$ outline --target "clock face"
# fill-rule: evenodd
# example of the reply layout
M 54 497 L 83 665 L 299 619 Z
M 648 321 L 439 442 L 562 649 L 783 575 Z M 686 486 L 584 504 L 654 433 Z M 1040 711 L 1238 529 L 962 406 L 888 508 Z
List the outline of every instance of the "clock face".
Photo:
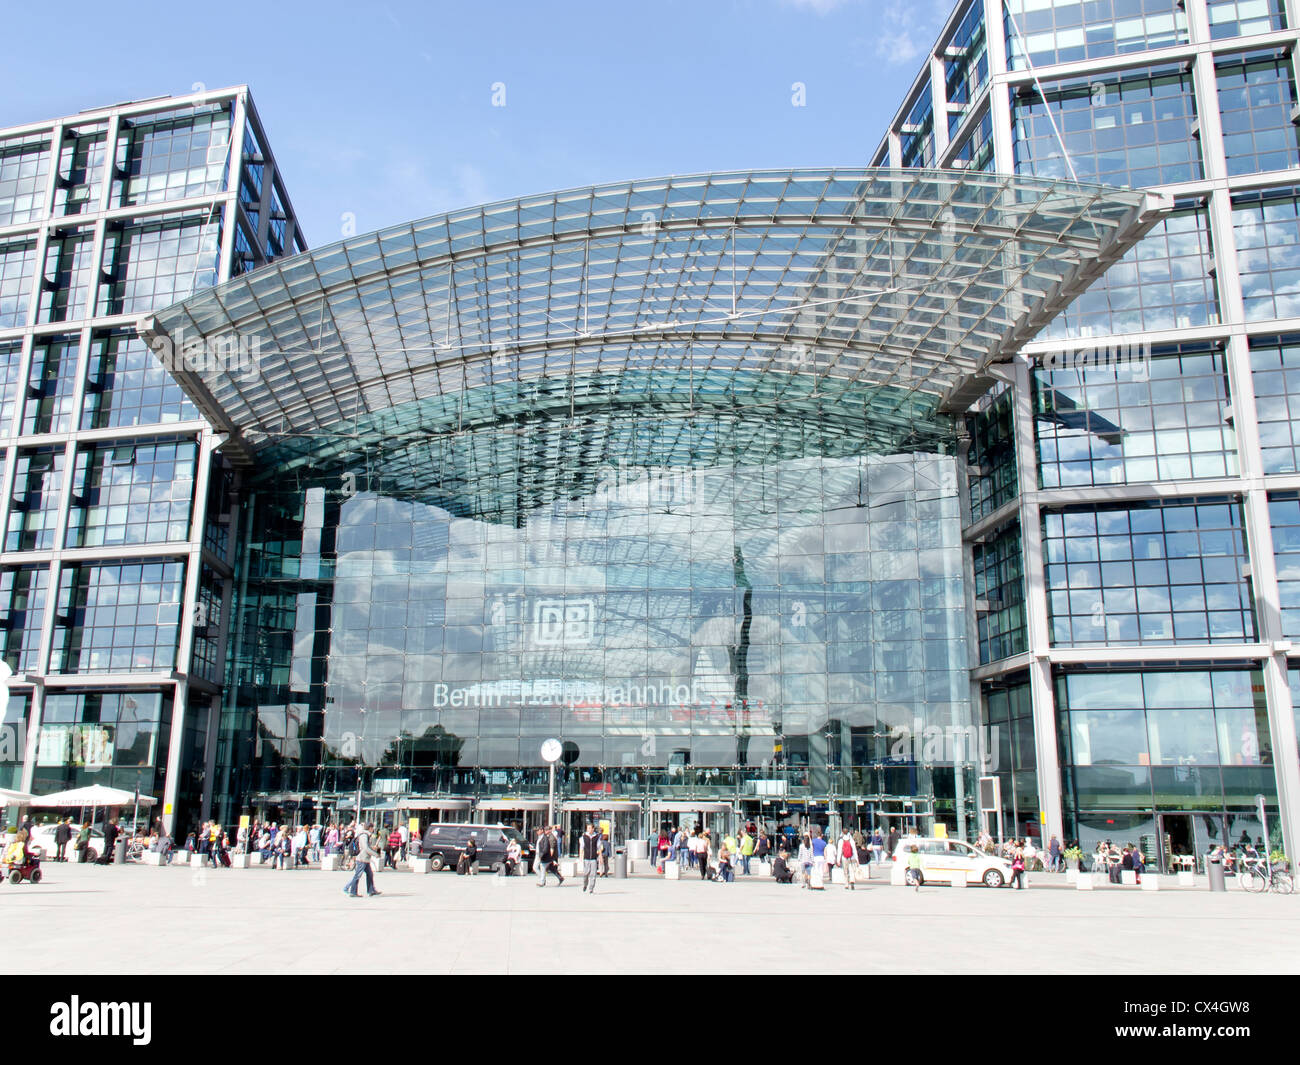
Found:
M 549 762 L 553 762 L 559 759 L 562 753 L 562 745 L 557 739 L 548 739 L 542 744 L 541 753 L 543 759 Z

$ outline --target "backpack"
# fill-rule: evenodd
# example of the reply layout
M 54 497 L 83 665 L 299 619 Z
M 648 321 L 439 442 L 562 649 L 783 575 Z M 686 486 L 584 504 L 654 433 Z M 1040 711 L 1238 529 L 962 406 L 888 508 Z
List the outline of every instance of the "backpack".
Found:
M 842 844 L 842 854 L 844 858 L 851 859 L 853 854 L 853 846 L 850 840 L 845 839 Z
M 359 843 L 355 837 L 348 843 L 348 854 L 355 857 L 355 856 L 359 855 Z

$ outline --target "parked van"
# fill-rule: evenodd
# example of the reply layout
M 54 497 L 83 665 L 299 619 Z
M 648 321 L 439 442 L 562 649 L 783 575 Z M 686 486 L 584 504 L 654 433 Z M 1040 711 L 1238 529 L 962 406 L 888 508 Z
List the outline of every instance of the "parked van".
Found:
M 525 871 L 531 866 L 532 848 L 517 830 L 501 824 L 435 823 L 427 827 L 420 845 L 420 856 L 431 859 L 431 868 L 436 871 L 446 868 L 455 868 L 458 858 L 465 850 L 472 835 L 475 839 L 478 852 L 477 861 L 479 867 L 497 872 L 505 860 L 507 846 L 512 839 L 520 843 L 522 855 L 521 863 Z

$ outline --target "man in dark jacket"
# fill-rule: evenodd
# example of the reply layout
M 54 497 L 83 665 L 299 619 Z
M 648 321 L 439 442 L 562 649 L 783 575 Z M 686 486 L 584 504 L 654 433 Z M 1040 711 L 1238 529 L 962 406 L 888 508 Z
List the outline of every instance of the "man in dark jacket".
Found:
M 99 859 L 99 864 L 109 864 L 113 861 L 115 841 L 120 831 L 115 818 L 106 824 L 104 830 L 104 852 Z
M 72 835 L 70 823 L 70 818 L 64 818 L 57 826 L 55 831 L 56 855 L 55 860 L 59 862 L 67 862 L 66 849 Z
M 886 846 L 886 858 L 892 857 L 898 844 L 899 834 L 896 827 L 891 827 L 888 834 Z

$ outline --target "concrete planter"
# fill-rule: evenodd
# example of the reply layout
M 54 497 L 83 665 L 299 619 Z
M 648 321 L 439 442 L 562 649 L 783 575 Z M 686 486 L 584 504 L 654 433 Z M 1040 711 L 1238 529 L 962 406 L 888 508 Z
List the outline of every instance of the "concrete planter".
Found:
M 1194 873 L 1190 871 L 1180 870 L 1177 874 L 1177 882 L 1179 887 L 1195 887 L 1195 878 Z
M 1066 873 L 1067 884 L 1077 884 L 1080 875 L 1077 868 L 1067 868 Z
M 1159 874 L 1146 873 L 1143 876 L 1140 886 L 1144 891 L 1159 891 L 1161 886 Z
M 1121 884 L 1125 886 L 1137 886 L 1137 878 L 1136 873 L 1132 870 L 1125 869 L 1121 871 Z
M 338 871 L 341 867 L 341 855 L 334 854 L 322 857 L 319 867 L 322 871 L 333 872 Z
M 1089 891 L 1094 890 L 1095 885 L 1093 876 L 1087 872 L 1078 876 L 1075 885 L 1076 889 L 1082 891 Z

